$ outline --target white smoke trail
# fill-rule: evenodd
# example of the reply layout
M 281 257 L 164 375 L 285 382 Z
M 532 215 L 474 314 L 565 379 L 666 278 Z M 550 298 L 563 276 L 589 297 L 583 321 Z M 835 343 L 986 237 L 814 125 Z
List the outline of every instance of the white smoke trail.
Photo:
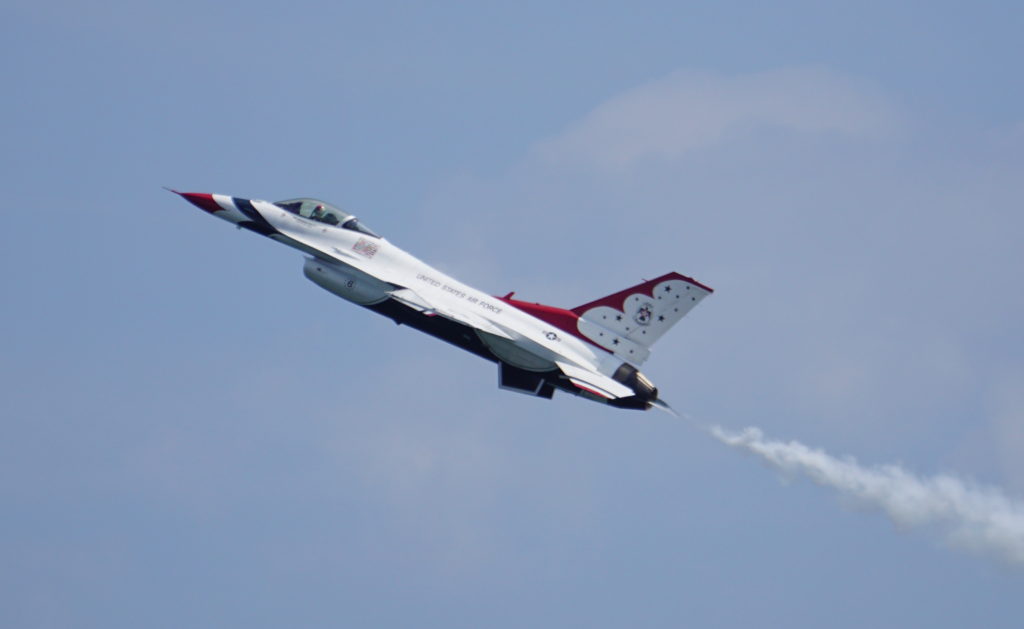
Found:
M 910 527 L 934 524 L 942 528 L 952 544 L 971 550 L 995 556 L 1009 563 L 1024 564 L 1024 504 L 1009 497 L 997 488 L 979 486 L 949 475 L 922 478 L 896 465 L 864 466 L 851 457 L 839 459 L 820 449 L 814 449 L 795 441 L 786 442 L 766 440 L 759 429 L 750 427 L 734 433 L 713 425 L 709 430 L 713 436 L 727 445 L 753 453 L 778 470 L 788 473 L 805 475 L 817 484 L 829 487 L 882 510 L 899 525 Z

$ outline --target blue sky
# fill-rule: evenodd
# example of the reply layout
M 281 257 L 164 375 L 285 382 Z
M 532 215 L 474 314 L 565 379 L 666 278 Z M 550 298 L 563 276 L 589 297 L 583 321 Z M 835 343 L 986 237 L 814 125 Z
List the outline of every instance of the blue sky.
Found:
M 0 8 L 4 193 L 0 478 L 0 624 L 20 627 L 341 626 L 650 626 L 1016 627 L 1023 614 L 1021 567 L 949 546 L 938 530 L 898 527 L 877 511 L 798 478 L 787 478 L 667 416 L 624 412 L 560 396 L 549 403 L 497 390 L 493 366 L 332 297 L 301 277 L 301 255 L 203 215 L 160 187 L 270 199 L 315 195 L 347 208 L 398 245 L 485 291 L 571 307 L 672 269 L 693 276 L 717 290 L 659 343 L 644 369 L 674 406 L 731 429 L 752 426 L 870 464 L 894 462 L 925 475 L 949 472 L 1024 498 L 1024 299 L 1020 292 L 1024 155 L 1023 10 L 1016 3 L 560 3 L 281 3 L 30 3 L 15 0 Z

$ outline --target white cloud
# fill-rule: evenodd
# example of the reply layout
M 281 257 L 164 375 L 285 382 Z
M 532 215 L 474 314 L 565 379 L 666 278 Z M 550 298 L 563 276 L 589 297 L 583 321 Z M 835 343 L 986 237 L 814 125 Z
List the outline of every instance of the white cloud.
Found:
M 584 163 L 607 169 L 624 168 L 646 158 L 671 158 L 725 141 L 731 136 L 762 128 L 782 128 L 804 133 L 829 133 L 858 138 L 873 138 L 888 135 L 898 126 L 895 108 L 874 88 L 819 68 L 790 68 L 732 77 L 705 73 L 681 71 L 625 92 L 600 105 L 560 135 L 536 146 L 540 160 L 557 163 Z

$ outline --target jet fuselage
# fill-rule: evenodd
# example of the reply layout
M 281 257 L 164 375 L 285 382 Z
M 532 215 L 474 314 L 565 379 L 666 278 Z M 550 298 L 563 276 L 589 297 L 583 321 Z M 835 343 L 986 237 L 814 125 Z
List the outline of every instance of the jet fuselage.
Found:
M 653 281 L 593 303 L 583 317 L 579 312 L 513 300 L 511 295 L 498 298 L 464 284 L 420 260 L 381 237 L 347 213 L 316 199 L 296 199 L 274 203 L 206 193 L 177 193 L 195 205 L 220 218 L 308 254 L 303 270 L 307 278 L 331 293 L 404 324 L 444 340 L 498 364 L 500 387 L 549 399 L 556 389 L 619 407 L 645 409 L 660 404 L 656 388 L 634 367 L 648 357 L 649 347 L 643 336 L 651 332 L 651 343 L 711 289 L 681 275 L 670 274 Z M 654 320 L 656 313 L 662 322 L 670 311 L 660 303 L 674 287 L 678 293 L 696 289 L 681 315 L 678 300 L 674 319 L 663 325 Z M 623 313 L 638 296 L 642 302 L 633 318 L 633 329 L 622 325 Z M 604 323 L 610 319 L 607 310 L 618 323 Z

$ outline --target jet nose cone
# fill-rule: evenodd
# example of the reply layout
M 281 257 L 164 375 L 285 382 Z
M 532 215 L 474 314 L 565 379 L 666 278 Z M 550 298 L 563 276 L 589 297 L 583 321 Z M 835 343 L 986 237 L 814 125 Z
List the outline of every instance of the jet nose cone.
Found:
M 182 197 L 194 205 L 212 214 L 213 213 L 225 210 L 214 199 L 212 194 L 206 193 L 180 192 L 171 190 Z

